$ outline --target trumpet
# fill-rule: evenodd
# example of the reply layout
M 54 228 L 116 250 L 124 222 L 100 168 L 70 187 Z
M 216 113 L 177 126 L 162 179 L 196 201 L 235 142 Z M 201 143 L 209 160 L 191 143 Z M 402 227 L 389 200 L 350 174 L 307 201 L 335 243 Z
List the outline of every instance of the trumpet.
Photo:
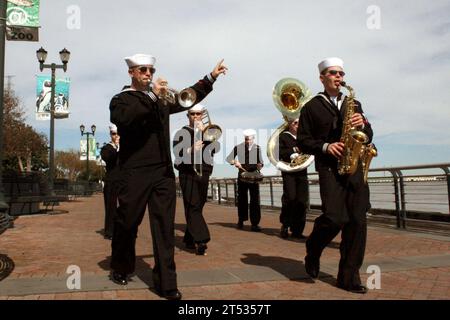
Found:
M 197 99 L 197 95 L 194 89 L 189 87 L 179 91 L 173 88 L 167 87 L 167 89 L 158 97 L 164 101 L 164 103 L 174 104 L 178 101 L 179 104 L 183 107 L 188 108 L 194 105 Z M 167 82 L 162 82 L 161 85 L 167 85 Z

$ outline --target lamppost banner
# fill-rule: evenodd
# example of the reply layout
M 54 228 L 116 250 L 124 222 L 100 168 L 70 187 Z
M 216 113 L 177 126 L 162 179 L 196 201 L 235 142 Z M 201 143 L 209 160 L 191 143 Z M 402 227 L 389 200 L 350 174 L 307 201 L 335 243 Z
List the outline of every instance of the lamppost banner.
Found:
M 8 25 L 20 26 L 31 27 L 39 27 L 39 12 L 40 0 L 7 0 L 7 21 Z
M 93 137 L 89 137 L 89 160 L 92 161 L 96 161 L 96 145 L 95 138 Z M 86 159 L 87 149 L 87 139 L 81 139 L 80 142 L 80 160 L 88 160 Z
M 38 33 L 39 23 L 39 14 L 40 0 L 7 0 L 7 21 L 6 34 L 7 40 L 18 41 L 39 41 Z
M 50 120 L 51 98 L 51 75 L 37 75 L 36 100 L 36 120 Z M 70 78 L 64 78 L 62 79 L 56 79 L 55 92 L 55 119 L 68 118 L 69 114 L 69 100 Z
M 96 157 L 97 165 L 100 166 L 106 167 L 106 163 L 105 162 L 101 157 L 101 148 L 98 142 L 96 144 Z M 106 143 L 102 144 L 105 145 L 105 144 Z

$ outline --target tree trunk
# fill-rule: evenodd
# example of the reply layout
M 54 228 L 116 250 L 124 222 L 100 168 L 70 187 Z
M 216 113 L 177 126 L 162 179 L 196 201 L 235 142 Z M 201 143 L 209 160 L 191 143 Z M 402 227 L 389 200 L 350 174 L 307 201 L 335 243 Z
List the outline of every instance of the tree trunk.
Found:
M 31 172 L 32 168 L 32 164 L 31 166 L 32 160 L 32 155 L 30 151 L 27 155 L 26 162 L 26 170 L 27 172 Z
M 24 172 L 23 164 L 20 156 L 17 156 L 18 163 L 19 169 L 20 172 Z

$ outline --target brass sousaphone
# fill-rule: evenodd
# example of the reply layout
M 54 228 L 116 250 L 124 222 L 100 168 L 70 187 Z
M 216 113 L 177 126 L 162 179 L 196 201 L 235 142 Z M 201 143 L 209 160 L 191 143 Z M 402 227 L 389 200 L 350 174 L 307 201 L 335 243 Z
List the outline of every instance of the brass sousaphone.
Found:
M 273 90 L 273 100 L 276 107 L 283 115 L 284 123 L 277 128 L 270 138 L 267 147 L 267 156 L 271 163 L 278 169 L 285 172 L 296 172 L 306 169 L 314 160 L 314 156 L 307 154 L 300 153 L 300 155 L 289 163 L 279 160 L 279 135 L 289 127 L 288 123 L 288 119 L 292 119 L 299 118 L 301 109 L 312 97 L 309 89 L 300 81 L 294 78 L 283 78 L 277 82 Z

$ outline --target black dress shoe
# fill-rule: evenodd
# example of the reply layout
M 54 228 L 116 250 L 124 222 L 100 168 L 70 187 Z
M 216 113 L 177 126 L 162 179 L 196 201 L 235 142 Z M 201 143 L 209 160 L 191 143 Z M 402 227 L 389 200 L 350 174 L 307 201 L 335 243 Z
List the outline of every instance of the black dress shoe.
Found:
M 251 231 L 256 232 L 260 232 L 262 231 L 261 227 L 260 227 L 257 225 L 252 225 L 251 230 Z
M 153 273 L 152 275 L 153 287 L 157 294 L 162 297 L 168 300 L 179 300 L 183 297 L 182 296 L 181 292 L 177 289 L 169 290 L 162 290 L 161 288 L 161 284 L 159 275 L 157 273 Z
M 243 229 L 244 224 L 243 221 L 239 220 L 241 221 L 238 221 L 237 226 L 238 229 Z
M 115 283 L 121 285 L 127 285 L 128 283 L 127 279 L 127 275 L 126 274 L 113 271 L 111 275 L 111 280 Z
M 354 293 L 362 294 L 366 294 L 368 292 L 368 288 L 361 284 L 357 285 L 355 285 L 348 287 L 342 285 L 338 285 L 338 287 L 347 291 Z
M 312 278 L 318 278 L 319 273 L 320 269 L 320 262 L 319 260 L 315 260 L 311 258 L 307 255 L 305 258 L 305 269 L 308 275 Z
M 206 255 L 206 253 L 207 245 L 204 243 L 197 243 L 196 246 L 196 254 L 199 255 Z
M 170 290 L 161 292 L 160 295 L 162 297 L 168 300 L 181 300 L 182 296 L 181 292 L 177 289 L 173 290 Z
M 288 238 L 289 234 L 288 232 L 288 228 L 284 226 L 282 226 L 280 232 L 280 237 L 285 239 Z

